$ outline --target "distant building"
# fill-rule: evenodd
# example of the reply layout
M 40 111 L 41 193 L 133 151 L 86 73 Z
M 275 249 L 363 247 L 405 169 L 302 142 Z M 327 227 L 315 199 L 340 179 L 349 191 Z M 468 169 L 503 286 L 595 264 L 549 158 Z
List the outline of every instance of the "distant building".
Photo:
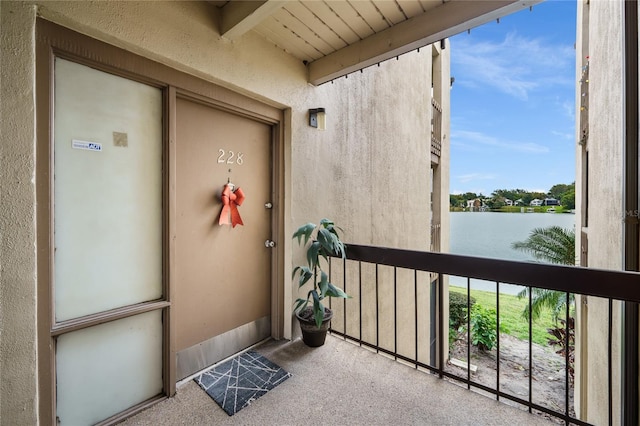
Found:
M 547 206 L 556 206 L 560 205 L 560 201 L 554 198 L 545 198 L 545 199 L 542 203 L 542 205 Z
M 534 199 L 530 202 L 530 206 L 541 206 L 543 204 L 543 200 L 537 199 L 538 198 Z
M 478 198 L 470 200 L 467 200 L 467 209 L 470 211 L 483 211 L 486 207 L 485 201 Z

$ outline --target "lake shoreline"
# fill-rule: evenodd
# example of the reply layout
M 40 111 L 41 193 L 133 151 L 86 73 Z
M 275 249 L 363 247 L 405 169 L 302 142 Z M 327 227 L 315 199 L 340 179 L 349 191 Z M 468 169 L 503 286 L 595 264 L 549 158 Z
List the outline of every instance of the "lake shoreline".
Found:
M 567 214 L 576 215 L 574 210 L 558 210 L 551 212 L 547 211 L 551 208 L 556 206 L 550 206 L 546 209 L 539 207 L 533 207 L 534 211 L 523 211 L 517 210 L 517 211 L 512 208 L 508 210 L 493 210 L 477 211 L 462 209 L 450 209 L 449 212 L 452 213 L 508 213 L 525 214 L 548 213 L 563 214 Z
M 471 256 L 525 262 L 537 262 L 531 255 L 511 248 L 514 242 L 525 240 L 535 228 L 543 228 L 551 226 L 557 226 L 573 229 L 575 225 L 575 215 L 569 214 L 535 214 L 505 215 L 500 212 L 450 212 L 450 253 Z M 472 279 L 471 286 L 475 289 L 496 292 L 496 283 Z M 519 286 L 500 284 L 500 293 L 516 294 L 523 288 Z M 465 288 L 467 284 L 466 278 L 450 276 L 449 281 L 450 285 Z

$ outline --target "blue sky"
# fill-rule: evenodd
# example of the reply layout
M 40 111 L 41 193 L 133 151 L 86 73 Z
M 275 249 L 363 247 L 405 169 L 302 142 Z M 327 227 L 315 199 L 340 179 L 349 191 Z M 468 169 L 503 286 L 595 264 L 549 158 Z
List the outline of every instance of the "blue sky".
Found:
M 499 24 L 494 21 L 451 38 L 451 75 L 456 78 L 451 91 L 451 166 L 450 193 L 474 192 L 489 195 L 493 190 L 521 188 L 526 190 L 547 192 L 554 184 L 575 182 L 575 45 L 576 2 L 568 0 L 545 2 L 523 11 L 501 18 Z

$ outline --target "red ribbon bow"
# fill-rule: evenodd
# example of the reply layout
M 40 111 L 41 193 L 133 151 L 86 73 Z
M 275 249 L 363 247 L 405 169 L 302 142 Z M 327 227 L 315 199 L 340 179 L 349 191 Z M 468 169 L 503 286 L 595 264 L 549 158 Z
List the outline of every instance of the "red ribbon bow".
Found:
M 222 196 L 223 208 L 220 215 L 219 221 L 219 225 L 232 225 L 233 228 L 237 225 L 243 225 L 243 222 L 240 216 L 237 206 L 241 206 L 245 198 L 243 191 L 239 187 L 233 191 L 231 185 L 226 184 L 222 192 Z

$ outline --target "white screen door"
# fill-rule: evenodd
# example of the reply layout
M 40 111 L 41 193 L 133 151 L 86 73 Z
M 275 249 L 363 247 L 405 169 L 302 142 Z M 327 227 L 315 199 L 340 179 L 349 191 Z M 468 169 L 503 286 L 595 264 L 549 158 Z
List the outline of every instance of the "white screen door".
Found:
M 123 314 L 125 307 L 162 299 L 162 257 L 162 204 L 163 103 L 161 90 L 56 57 L 55 63 L 54 122 L 54 265 L 53 302 L 55 323 L 63 325 L 72 320 L 82 325 L 56 337 L 56 414 L 60 425 L 79 425 L 96 423 L 162 393 L 162 368 L 163 325 L 161 309 L 133 315 Z M 108 321 L 98 325 L 90 321 L 97 314 L 104 314 Z

